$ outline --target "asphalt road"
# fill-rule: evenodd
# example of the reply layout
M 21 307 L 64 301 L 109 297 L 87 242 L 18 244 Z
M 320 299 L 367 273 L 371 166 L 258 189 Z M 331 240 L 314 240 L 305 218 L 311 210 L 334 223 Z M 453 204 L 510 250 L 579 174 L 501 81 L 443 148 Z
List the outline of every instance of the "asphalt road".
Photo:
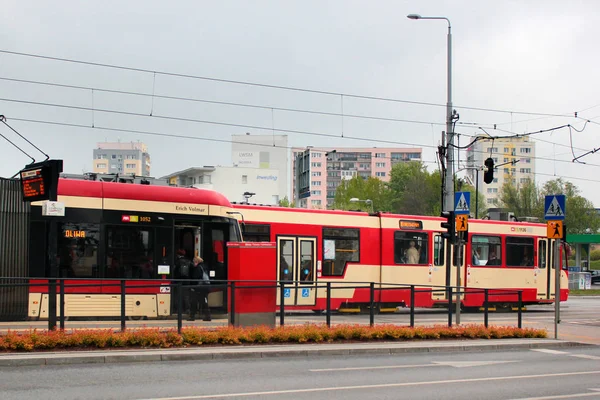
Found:
M 591 346 L 557 350 L 543 349 L 512 351 L 487 351 L 456 353 L 425 353 L 396 355 L 348 356 L 319 356 L 307 358 L 270 358 L 246 360 L 197 361 L 105 365 L 21 367 L 14 369 L 0 366 L 0 398 L 4 400 L 75 399 L 122 399 L 183 400 L 216 398 L 231 399 L 342 399 L 346 400 L 385 399 L 483 399 L 490 400 L 523 399 L 600 398 L 600 347 Z

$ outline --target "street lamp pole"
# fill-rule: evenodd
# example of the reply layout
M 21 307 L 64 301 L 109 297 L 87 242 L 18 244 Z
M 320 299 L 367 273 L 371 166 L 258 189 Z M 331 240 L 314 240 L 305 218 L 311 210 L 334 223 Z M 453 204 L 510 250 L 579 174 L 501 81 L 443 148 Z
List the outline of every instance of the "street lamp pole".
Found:
M 446 141 L 447 145 L 446 154 L 446 173 L 444 179 L 444 211 L 452 211 L 454 208 L 454 185 L 453 181 L 454 173 L 454 134 L 452 126 L 452 50 L 452 45 L 451 24 L 449 19 L 445 17 L 429 17 L 416 14 L 409 14 L 407 18 L 415 20 L 423 19 L 438 20 L 444 20 L 448 23 L 447 46 L 447 96 L 446 119 Z

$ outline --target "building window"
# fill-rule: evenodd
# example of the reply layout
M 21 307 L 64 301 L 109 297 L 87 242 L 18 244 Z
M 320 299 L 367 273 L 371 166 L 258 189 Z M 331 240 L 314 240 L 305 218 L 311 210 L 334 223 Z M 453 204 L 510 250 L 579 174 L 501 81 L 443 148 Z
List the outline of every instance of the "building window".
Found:
M 385 158 L 385 153 L 376 153 L 375 157 L 378 158 Z
M 386 172 L 376 172 L 376 176 L 379 177 L 384 177 L 386 176 Z
M 98 163 L 97 166 L 97 168 L 103 168 L 101 169 L 107 168 L 107 164 L 105 163 Z
M 493 181 L 493 183 L 498 183 L 498 178 L 494 178 Z
M 312 192 L 311 190 L 311 195 L 319 196 L 321 195 L 321 191 L 319 190 L 313 190 Z
M 136 164 L 131 163 L 127 163 L 129 164 L 126 164 L 126 168 L 130 169 L 134 169 L 136 168 Z
M 114 154 L 112 154 L 111 157 L 112 159 L 116 159 L 116 155 Z
M 321 204 L 321 200 L 311 200 L 311 204 L 314 206 L 320 206 Z
M 497 266 L 502 265 L 502 246 L 500 237 L 492 236 L 480 236 L 474 235 L 472 239 L 472 265 L 485 266 Z
M 312 167 L 320 168 L 321 166 L 321 162 L 314 162 L 312 163 L 311 164 Z
M 343 276 L 347 262 L 360 262 L 359 248 L 360 244 L 359 239 L 359 230 L 345 228 L 341 229 L 335 228 L 323 228 L 323 263 L 322 276 Z
M 317 172 L 313 172 L 310 174 L 314 177 L 319 177 L 321 176 L 321 172 L 319 171 L 315 171 Z
M 428 264 L 428 234 L 423 232 L 416 232 L 396 231 L 394 234 L 394 262 L 397 264 Z
M 248 179 L 247 175 L 242 175 L 242 184 L 247 184 Z
M 322 153 L 320 153 L 312 152 L 311 155 L 313 158 L 318 158 L 322 157 Z
M 376 167 L 379 168 L 383 168 L 387 165 L 386 164 L 385 162 L 378 162 L 377 164 L 376 162 Z
M 507 147 L 504 148 L 504 153 L 507 153 L 511 150 Z
M 531 153 L 531 148 L 527 147 L 522 147 L 524 148 L 520 148 L 520 153 L 524 153 L 527 154 Z
M 522 173 L 530 174 L 531 172 L 531 168 L 521 168 L 520 171 Z
M 311 184 L 311 186 L 321 186 L 321 181 L 312 181 Z

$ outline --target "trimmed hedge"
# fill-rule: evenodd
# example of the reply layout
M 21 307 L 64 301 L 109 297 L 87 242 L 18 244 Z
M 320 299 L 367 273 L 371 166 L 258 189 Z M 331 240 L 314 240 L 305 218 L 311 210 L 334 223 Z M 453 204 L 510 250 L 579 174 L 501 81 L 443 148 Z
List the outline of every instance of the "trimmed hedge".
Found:
M 9 331 L 6 335 L 0 336 L 0 350 L 5 352 L 62 349 L 144 348 L 161 348 L 218 345 L 281 344 L 300 343 L 324 343 L 358 341 L 397 341 L 451 339 L 490 339 L 513 338 L 547 338 L 547 331 L 538 329 L 494 326 L 486 328 L 482 325 L 467 325 L 451 327 L 443 326 L 419 327 L 412 328 L 393 325 L 378 325 L 373 327 L 361 325 L 337 325 L 329 328 L 325 325 L 308 324 L 296 326 L 289 326 L 273 328 L 265 327 L 239 328 L 233 327 L 210 328 L 188 327 L 183 329 L 180 335 L 176 330 L 167 330 L 156 328 L 132 329 L 124 332 L 109 330 L 38 331 L 34 330 L 24 333 Z

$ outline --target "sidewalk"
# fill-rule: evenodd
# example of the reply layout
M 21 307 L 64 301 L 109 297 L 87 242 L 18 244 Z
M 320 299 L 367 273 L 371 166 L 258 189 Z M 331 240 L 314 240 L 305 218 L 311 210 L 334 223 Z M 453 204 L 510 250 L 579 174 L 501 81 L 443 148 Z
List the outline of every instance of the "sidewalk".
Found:
M 10 353 L 0 354 L 0 367 L 105 363 L 154 362 L 169 361 L 243 359 L 276 357 L 303 357 L 341 355 L 396 354 L 409 353 L 482 351 L 545 348 L 559 348 L 589 346 L 583 343 L 552 339 L 480 339 L 476 340 L 428 341 L 328 344 L 259 345 L 210 347 L 198 347 L 167 349 L 111 350 L 75 351 L 23 353 Z

